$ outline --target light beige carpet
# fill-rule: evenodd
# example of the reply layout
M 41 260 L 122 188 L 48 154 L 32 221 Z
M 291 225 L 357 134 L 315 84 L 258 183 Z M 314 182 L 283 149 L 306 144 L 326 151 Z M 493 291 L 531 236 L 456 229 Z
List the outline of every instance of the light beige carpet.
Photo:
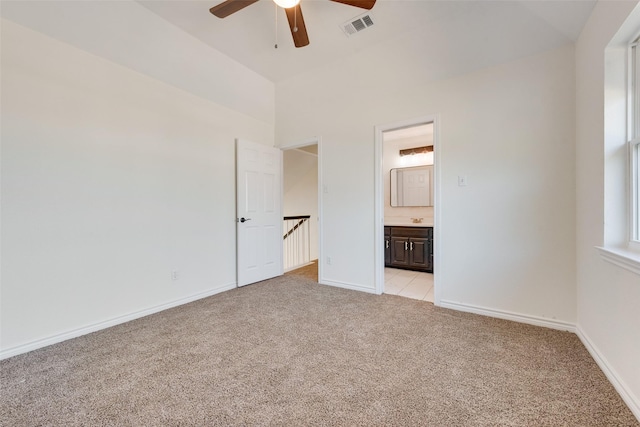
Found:
M 635 426 L 639 424 L 574 334 L 441 309 L 425 302 L 387 295 L 377 296 L 324 286 L 301 278 L 285 276 L 224 293 L 131 322 L 0 362 L 0 423 L 4 426 L 123 426 L 302 425 L 351 426 Z

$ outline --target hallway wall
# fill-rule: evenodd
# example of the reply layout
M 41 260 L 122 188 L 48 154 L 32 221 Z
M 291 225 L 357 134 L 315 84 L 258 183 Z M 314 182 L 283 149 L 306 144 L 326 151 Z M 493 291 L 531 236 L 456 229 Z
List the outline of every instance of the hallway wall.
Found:
M 284 151 L 283 156 L 284 169 L 283 180 L 284 194 L 283 199 L 284 203 L 283 210 L 285 216 L 310 215 L 310 260 L 318 259 L 318 157 L 299 150 L 292 149 Z

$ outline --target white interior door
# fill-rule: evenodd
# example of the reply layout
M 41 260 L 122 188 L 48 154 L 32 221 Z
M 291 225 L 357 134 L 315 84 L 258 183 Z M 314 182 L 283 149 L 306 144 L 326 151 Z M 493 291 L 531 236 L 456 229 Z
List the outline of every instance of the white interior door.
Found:
M 282 153 L 279 149 L 242 140 L 236 140 L 237 198 L 237 278 L 238 286 L 243 286 L 283 274 L 282 247 Z
M 432 206 L 431 199 L 430 189 L 431 185 L 430 181 L 430 171 L 428 167 L 421 168 L 409 169 L 402 171 L 403 179 L 403 201 L 402 206 Z

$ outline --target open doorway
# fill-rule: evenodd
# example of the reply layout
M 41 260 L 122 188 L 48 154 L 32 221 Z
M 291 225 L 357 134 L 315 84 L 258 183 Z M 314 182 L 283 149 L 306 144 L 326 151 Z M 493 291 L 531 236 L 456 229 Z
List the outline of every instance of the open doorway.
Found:
M 435 238 L 436 206 L 435 165 L 436 127 L 435 118 L 426 118 L 376 128 L 376 161 L 377 165 L 376 194 L 376 228 L 378 246 L 376 268 L 376 293 L 392 294 L 435 303 Z
M 318 265 L 319 251 L 319 230 L 318 166 L 319 152 L 317 143 L 290 148 L 285 148 L 283 152 L 283 261 L 285 274 L 310 279 L 317 282 L 319 277 Z

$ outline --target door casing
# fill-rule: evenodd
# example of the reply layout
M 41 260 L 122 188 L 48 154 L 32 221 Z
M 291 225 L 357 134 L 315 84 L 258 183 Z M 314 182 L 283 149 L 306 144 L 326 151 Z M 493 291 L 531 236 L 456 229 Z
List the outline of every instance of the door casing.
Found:
M 434 228 L 433 232 L 434 246 L 434 305 L 440 305 L 440 288 L 438 279 L 439 263 L 441 225 L 440 178 L 441 163 L 440 132 L 439 115 L 432 115 L 381 125 L 374 126 L 375 135 L 374 140 L 374 187 L 375 191 L 374 204 L 374 269 L 375 293 L 379 295 L 384 292 L 384 200 L 383 163 L 383 136 L 384 132 L 432 123 L 434 128 L 434 167 L 433 171 L 434 189 L 433 199 L 434 203 Z
M 308 139 L 284 144 L 279 146 L 280 149 L 285 150 L 297 148 L 312 145 L 317 145 L 318 149 L 318 187 L 317 191 L 318 199 L 318 216 L 317 220 L 318 246 L 318 282 L 322 284 L 324 275 L 323 260 L 323 208 L 323 197 L 322 160 L 322 139 L 319 135 Z

